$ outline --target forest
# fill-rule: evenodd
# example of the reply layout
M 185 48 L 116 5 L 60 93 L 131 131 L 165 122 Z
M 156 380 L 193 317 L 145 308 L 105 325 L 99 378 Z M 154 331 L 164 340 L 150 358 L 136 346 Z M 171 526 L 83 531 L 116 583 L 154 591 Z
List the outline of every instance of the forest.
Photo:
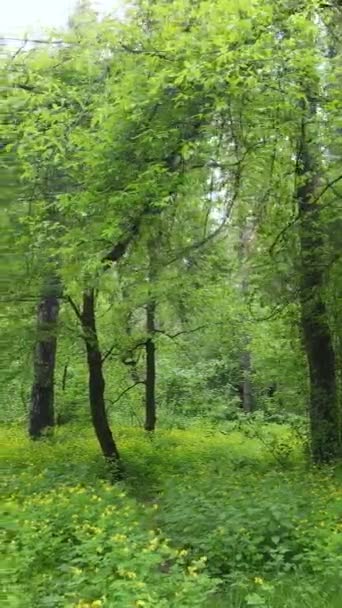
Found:
M 105 16 L 88 0 L 80 0 L 65 29 L 44 32 L 39 38 L 3 39 L 1 56 L 0 199 L 1 235 L 0 327 L 1 331 L 0 452 L 3 472 L 1 486 L 1 598 L 7 608 L 339 608 L 342 604 L 342 68 L 342 2 L 338 0 L 136 0 Z

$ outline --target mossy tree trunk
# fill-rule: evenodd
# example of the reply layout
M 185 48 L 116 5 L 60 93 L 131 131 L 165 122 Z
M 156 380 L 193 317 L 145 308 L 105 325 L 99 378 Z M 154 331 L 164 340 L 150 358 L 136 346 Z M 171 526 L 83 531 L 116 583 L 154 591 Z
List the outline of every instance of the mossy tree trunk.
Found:
M 313 461 L 317 463 L 329 462 L 339 456 L 341 447 L 339 412 L 336 376 L 336 364 L 332 338 L 324 296 L 325 257 L 324 252 L 324 227 L 321 211 L 321 202 L 319 197 L 320 153 L 314 137 L 310 132 L 309 124 L 315 119 L 315 105 L 308 100 L 303 113 L 302 129 L 297 164 L 297 183 L 296 196 L 300 226 L 299 233 L 301 260 L 300 282 L 301 324 L 309 371 L 310 394 L 309 403 L 309 412 L 311 431 L 311 448 Z

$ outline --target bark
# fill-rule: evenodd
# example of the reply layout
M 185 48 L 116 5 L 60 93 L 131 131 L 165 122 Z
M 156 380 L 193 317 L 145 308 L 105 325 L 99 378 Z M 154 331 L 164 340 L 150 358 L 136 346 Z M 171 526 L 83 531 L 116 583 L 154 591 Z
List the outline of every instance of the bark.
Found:
M 155 315 L 156 305 L 153 299 L 148 302 L 146 309 L 146 326 L 148 337 L 146 341 L 146 369 L 145 392 L 145 431 L 154 431 L 156 423 L 156 397 L 155 393 L 156 381 L 156 362 L 155 355 L 156 349 L 154 341 L 155 325 Z
M 301 321 L 304 342 L 308 364 L 310 389 L 309 412 L 311 431 L 311 448 L 313 461 L 317 463 L 329 462 L 340 455 L 339 415 L 336 376 L 336 365 L 333 344 L 323 292 L 324 284 L 324 238 L 322 220 L 320 210 L 320 202 L 317 198 L 319 179 L 319 166 L 317 149 L 311 140 L 307 125 L 304 118 L 302 128 L 300 152 L 298 157 L 297 168 L 298 185 L 296 195 L 300 225 L 299 233 L 301 254 L 301 282 L 300 286 L 301 304 Z M 315 117 L 315 109 L 311 107 L 308 118 Z
M 59 310 L 59 301 L 57 293 L 54 289 L 47 289 L 47 293 L 41 297 L 37 310 L 37 341 L 35 346 L 33 362 L 34 376 L 31 394 L 31 399 L 29 413 L 29 434 L 31 438 L 37 439 L 43 435 L 46 430 L 53 427 L 55 422 L 54 417 L 54 380 L 57 340 L 57 329 Z
M 243 411 L 248 414 L 253 411 L 255 402 L 253 393 L 253 389 L 251 379 L 252 366 L 251 362 L 250 343 L 250 337 L 246 332 L 243 338 L 243 349 L 240 356 L 240 366 L 242 379 L 241 384 L 241 398 Z M 248 270 L 245 263 L 249 255 L 254 236 L 254 220 L 247 218 L 245 221 L 240 233 L 239 254 L 240 262 L 241 282 L 240 287 L 241 297 L 244 307 L 247 301 L 249 292 L 249 281 Z
M 124 364 L 129 366 L 130 372 L 131 377 L 134 384 L 140 383 L 140 377 L 138 369 L 138 359 L 133 349 L 127 353 L 127 357 L 124 357 L 123 362 Z M 133 315 L 129 314 L 126 324 L 126 332 L 127 336 L 131 339 L 132 335 L 132 316 Z M 128 299 L 130 296 L 123 291 L 124 298 Z
M 113 467 L 116 479 L 121 478 L 120 456 L 109 425 L 105 405 L 105 383 L 103 371 L 103 364 L 97 332 L 95 317 L 95 295 L 93 289 L 87 289 L 83 295 L 83 309 L 81 315 L 81 320 L 86 348 L 89 379 L 89 394 L 91 415 L 93 426 L 103 454 L 105 458 Z

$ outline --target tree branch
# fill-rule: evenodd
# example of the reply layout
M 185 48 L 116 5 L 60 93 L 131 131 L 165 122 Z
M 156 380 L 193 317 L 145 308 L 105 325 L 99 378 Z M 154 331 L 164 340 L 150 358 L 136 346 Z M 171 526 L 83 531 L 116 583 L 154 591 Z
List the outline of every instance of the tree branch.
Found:
M 104 363 L 108 357 L 112 354 L 115 348 L 116 344 L 116 342 L 103 356 L 101 360 L 102 360 L 102 363 Z
M 111 400 L 111 405 L 113 405 L 119 401 L 124 395 L 125 394 L 138 385 L 144 384 L 145 386 L 145 381 L 143 380 L 135 382 L 133 385 L 131 385 L 123 390 L 115 400 Z
M 289 229 L 293 227 L 297 222 L 300 218 L 298 212 L 286 225 L 278 234 L 269 249 L 269 253 L 272 257 L 277 243 L 282 239 Z M 342 180 L 342 174 L 328 183 L 315 198 L 310 202 L 313 207 L 327 191 L 331 188 L 337 183 Z M 311 211 L 315 213 L 325 207 L 326 205 L 322 207 L 317 207 Z
M 71 306 L 77 317 L 81 322 L 82 320 L 82 315 L 80 310 L 76 304 L 71 297 L 72 296 L 67 296 L 67 300 Z
M 209 327 L 209 325 L 205 324 L 189 330 L 183 330 L 178 332 L 174 334 L 169 334 L 169 333 L 159 329 L 154 330 L 154 333 L 158 333 L 164 335 L 170 339 L 174 339 L 181 335 L 193 333 L 202 329 Z

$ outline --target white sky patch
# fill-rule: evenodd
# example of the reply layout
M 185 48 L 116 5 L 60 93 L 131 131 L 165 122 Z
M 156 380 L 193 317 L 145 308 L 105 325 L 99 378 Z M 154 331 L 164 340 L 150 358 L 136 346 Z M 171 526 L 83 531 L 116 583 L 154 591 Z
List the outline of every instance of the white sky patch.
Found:
M 11 37 L 21 37 L 28 32 L 29 35 L 40 33 L 46 29 L 53 28 L 59 28 L 66 25 L 69 16 L 73 11 L 76 4 L 76 0 L 0 0 L 0 38 Z M 117 10 L 121 3 L 120 0 L 94 0 L 93 7 L 101 13 L 106 13 Z

